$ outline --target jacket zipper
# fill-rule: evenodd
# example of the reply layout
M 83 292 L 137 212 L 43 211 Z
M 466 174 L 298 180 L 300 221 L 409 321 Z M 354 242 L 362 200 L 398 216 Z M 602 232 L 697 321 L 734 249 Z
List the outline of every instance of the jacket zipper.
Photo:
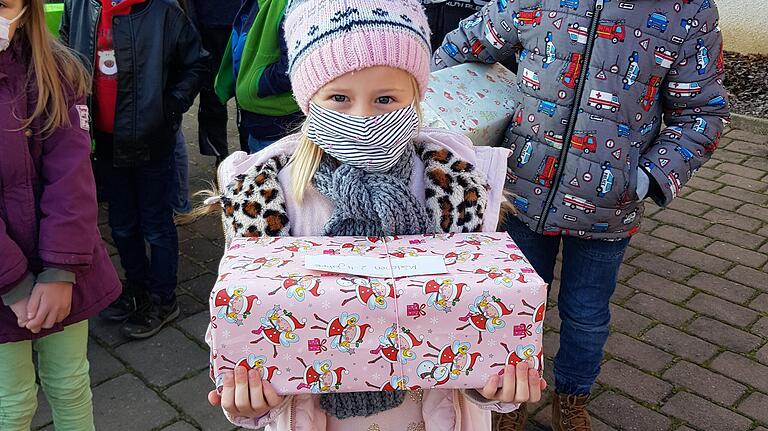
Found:
M 561 181 L 567 157 L 571 142 L 575 129 L 581 101 L 583 95 L 592 54 L 596 39 L 596 35 L 597 29 L 604 6 L 604 0 L 596 0 L 594 11 L 591 21 L 590 26 L 585 54 L 582 60 L 582 69 L 579 76 L 579 80 L 574 98 L 574 106 L 570 114 L 567 131 L 564 137 L 563 143 L 558 161 L 558 166 L 552 187 L 549 193 L 539 220 L 537 225 L 536 232 L 541 234 L 549 214 L 549 210 L 556 195 Z

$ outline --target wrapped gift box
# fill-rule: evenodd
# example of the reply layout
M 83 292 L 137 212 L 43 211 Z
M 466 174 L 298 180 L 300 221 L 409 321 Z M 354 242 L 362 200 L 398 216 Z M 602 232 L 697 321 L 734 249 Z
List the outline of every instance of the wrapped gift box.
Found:
M 497 146 L 501 142 L 514 112 L 513 102 L 517 86 L 514 73 L 499 64 L 466 63 L 434 72 L 430 75 L 430 81 L 422 107 L 424 125 L 428 127 L 444 128 L 465 134 L 477 145 Z
M 222 373 L 239 365 L 258 370 L 282 394 L 313 393 L 428 388 L 482 388 L 490 376 L 503 370 L 504 365 L 527 360 L 541 370 L 543 323 L 548 288 L 506 233 L 482 233 L 369 238 L 338 237 L 322 238 L 272 237 L 234 239 L 222 260 L 218 280 L 210 298 L 212 354 L 212 375 L 220 386 Z

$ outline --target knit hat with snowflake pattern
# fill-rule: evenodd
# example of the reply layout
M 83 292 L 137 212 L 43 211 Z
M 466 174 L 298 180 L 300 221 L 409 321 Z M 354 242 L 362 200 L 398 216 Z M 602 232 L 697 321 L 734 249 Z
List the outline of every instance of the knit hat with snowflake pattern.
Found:
M 415 77 L 422 98 L 428 85 L 431 54 L 429 25 L 422 6 L 418 0 L 292 0 L 288 3 L 284 24 L 289 60 L 289 72 L 294 95 L 304 113 L 308 112 L 310 99 L 326 84 L 347 73 L 375 66 L 389 66 L 405 70 Z

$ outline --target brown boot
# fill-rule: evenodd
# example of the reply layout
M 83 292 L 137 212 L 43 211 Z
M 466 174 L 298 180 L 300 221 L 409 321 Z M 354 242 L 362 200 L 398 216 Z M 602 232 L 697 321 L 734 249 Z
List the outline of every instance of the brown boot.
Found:
M 552 406 L 552 421 L 551 426 L 553 431 L 592 431 L 591 418 L 586 408 L 589 395 L 578 396 L 553 393 Z
M 526 404 L 521 404 L 517 410 L 509 413 L 500 413 L 492 412 L 492 431 L 524 431 L 528 415 Z

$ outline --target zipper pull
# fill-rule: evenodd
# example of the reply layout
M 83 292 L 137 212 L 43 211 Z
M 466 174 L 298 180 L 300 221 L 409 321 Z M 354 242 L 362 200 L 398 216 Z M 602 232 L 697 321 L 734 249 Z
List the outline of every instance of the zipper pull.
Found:
M 599 11 L 603 9 L 604 5 L 604 0 L 596 0 L 595 9 L 597 11 Z

